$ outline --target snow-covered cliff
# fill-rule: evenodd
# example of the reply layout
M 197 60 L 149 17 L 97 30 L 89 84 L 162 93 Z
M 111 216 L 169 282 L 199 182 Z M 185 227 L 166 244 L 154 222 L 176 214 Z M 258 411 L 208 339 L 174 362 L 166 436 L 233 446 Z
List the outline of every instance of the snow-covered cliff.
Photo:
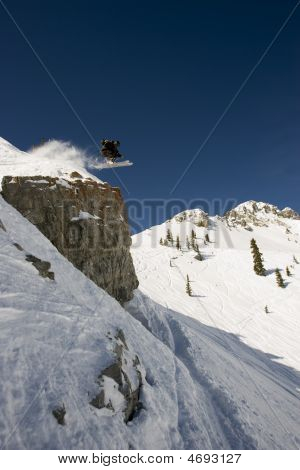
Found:
M 28 154 L 20 151 L 2 139 L 0 143 L 0 178 L 3 198 L 17 209 L 45 235 L 67 259 L 97 284 L 122 303 L 133 297 L 133 291 L 138 285 L 130 253 L 131 238 L 124 205 L 120 191 L 101 181 L 85 170 L 85 156 L 72 146 L 53 141 L 48 143 Z

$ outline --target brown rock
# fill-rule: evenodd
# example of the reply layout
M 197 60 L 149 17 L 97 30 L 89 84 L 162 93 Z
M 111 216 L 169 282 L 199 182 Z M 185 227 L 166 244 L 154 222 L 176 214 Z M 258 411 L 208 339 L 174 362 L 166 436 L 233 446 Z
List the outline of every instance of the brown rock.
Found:
M 139 285 L 135 272 L 130 252 L 131 238 L 125 208 L 119 188 L 113 188 L 106 183 L 101 184 L 94 180 L 82 180 L 68 181 L 61 178 L 55 178 L 40 176 L 17 177 L 5 176 L 2 182 L 2 193 L 5 200 L 13 206 L 45 235 L 61 253 L 90 279 L 122 303 L 131 299 L 133 295 L 133 290 Z

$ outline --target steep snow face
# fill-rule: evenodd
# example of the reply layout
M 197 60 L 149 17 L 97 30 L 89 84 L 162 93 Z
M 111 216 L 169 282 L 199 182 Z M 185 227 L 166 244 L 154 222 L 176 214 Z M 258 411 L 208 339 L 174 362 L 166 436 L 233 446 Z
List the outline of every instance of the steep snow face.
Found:
M 271 223 L 285 226 L 286 220 L 283 219 L 300 219 L 299 214 L 290 208 L 286 208 L 281 211 L 278 207 L 268 203 L 252 201 L 248 201 L 241 204 L 225 214 L 224 219 L 229 225 L 238 226 L 238 225 L 251 230 L 251 225 L 260 226 L 267 226 Z
M 73 267 L 38 230 L 0 197 L 0 368 L 1 372 L 0 395 L 0 447 L 14 449 L 51 448 L 103 448 L 120 449 L 137 448 L 185 448 L 185 437 L 178 428 L 177 386 L 175 372 L 175 359 L 171 351 L 128 314 L 115 300 Z M 124 420 L 124 398 L 119 391 L 118 384 L 107 371 L 100 381 L 99 376 L 119 358 L 121 353 L 124 357 L 124 371 L 131 384 L 136 384 L 138 369 L 142 382 L 140 400 L 142 407 L 126 426 Z M 50 263 L 55 276 L 55 281 L 41 277 L 31 262 L 25 261 L 28 253 Z M 65 426 L 59 425 L 53 415 L 53 411 L 65 407 Z M 182 370 L 183 377 L 182 392 L 187 394 L 191 381 L 186 371 Z M 101 405 L 100 391 L 105 390 L 105 406 L 99 409 L 90 403 Z M 178 370 L 185 369 L 179 364 Z M 195 443 L 200 436 L 195 436 Z
M 75 172 L 85 178 L 91 178 L 95 180 L 100 181 L 86 170 L 88 159 L 87 155 L 81 150 L 73 146 L 69 143 L 54 140 L 47 142 L 43 145 L 35 148 L 28 152 L 24 152 L 18 149 L 2 138 L 0 138 L 0 189 L 3 176 L 32 176 L 37 175 L 53 177 L 61 177 L 65 179 L 72 179 L 71 173 L 76 178 Z

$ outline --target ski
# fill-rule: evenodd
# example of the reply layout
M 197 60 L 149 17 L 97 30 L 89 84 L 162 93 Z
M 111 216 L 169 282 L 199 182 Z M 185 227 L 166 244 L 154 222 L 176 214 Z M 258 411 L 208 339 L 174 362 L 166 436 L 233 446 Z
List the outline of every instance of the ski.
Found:
M 120 167 L 132 166 L 134 164 L 128 160 L 125 161 L 121 162 L 95 162 L 90 165 L 90 167 L 101 170 L 102 169 L 110 169 Z

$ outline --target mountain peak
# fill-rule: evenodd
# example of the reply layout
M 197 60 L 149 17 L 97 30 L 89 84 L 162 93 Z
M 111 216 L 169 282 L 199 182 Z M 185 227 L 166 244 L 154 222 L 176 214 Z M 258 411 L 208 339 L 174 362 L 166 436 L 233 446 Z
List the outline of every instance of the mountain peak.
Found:
M 276 206 L 272 204 L 259 201 L 250 200 L 240 204 L 233 209 L 225 213 L 224 217 L 227 222 L 235 226 L 239 225 L 249 229 L 249 224 L 252 224 L 256 226 L 268 226 L 269 223 L 275 223 L 279 225 L 285 225 L 281 218 L 288 219 L 300 219 L 299 214 L 291 208 L 287 207 L 285 209 L 281 210 Z
M 183 211 L 177 214 L 169 220 L 171 221 L 173 220 L 179 223 L 183 222 L 184 221 L 193 223 L 199 226 L 205 226 L 205 228 L 208 224 L 208 215 L 206 212 L 199 208 L 194 208 L 196 209 L 191 209 Z

